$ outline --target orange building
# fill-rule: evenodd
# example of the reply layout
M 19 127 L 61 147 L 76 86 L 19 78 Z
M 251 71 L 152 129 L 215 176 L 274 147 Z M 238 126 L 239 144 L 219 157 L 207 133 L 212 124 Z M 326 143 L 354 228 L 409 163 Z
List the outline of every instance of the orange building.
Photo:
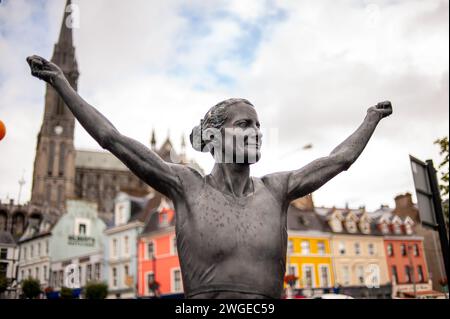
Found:
M 153 297 L 156 295 L 163 297 L 168 295 L 183 294 L 183 287 L 180 266 L 177 251 L 175 231 L 175 214 L 171 202 L 163 197 L 159 206 L 152 214 L 143 232 L 139 237 L 138 242 L 138 297 Z M 158 285 L 154 285 L 155 281 Z

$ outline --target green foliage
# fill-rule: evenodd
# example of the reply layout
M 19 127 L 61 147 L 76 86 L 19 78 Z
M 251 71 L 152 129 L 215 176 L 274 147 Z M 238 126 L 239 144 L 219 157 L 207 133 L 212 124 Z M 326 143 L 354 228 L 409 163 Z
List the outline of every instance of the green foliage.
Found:
M 439 165 L 439 169 L 441 170 L 441 183 L 440 185 L 441 195 L 444 201 L 443 206 L 444 214 L 448 224 L 449 214 L 448 198 L 449 192 L 449 167 L 448 169 L 449 161 L 449 142 L 448 137 L 444 137 L 440 139 L 438 139 L 433 143 L 439 145 L 440 149 L 440 155 L 444 157 L 442 161 Z
M 0 294 L 1 294 L 6 291 L 8 284 L 7 279 L 4 275 L 0 276 Z
M 26 298 L 31 299 L 35 298 L 39 296 L 41 292 L 41 289 L 39 280 L 33 278 L 29 278 L 22 281 L 22 289 L 23 293 Z
M 73 299 L 73 290 L 67 287 L 62 287 L 60 293 L 60 298 L 63 299 Z
M 84 288 L 84 297 L 87 299 L 104 299 L 107 297 L 108 291 L 108 287 L 106 283 L 98 282 L 88 282 Z

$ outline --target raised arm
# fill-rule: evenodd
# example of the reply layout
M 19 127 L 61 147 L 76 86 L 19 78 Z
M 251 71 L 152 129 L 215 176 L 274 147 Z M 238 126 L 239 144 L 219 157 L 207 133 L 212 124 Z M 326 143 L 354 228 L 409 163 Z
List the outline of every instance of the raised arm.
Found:
M 32 56 L 27 58 L 33 76 L 45 81 L 54 87 L 71 111 L 80 123 L 93 138 L 99 143 L 101 147 L 108 150 L 118 158 L 134 173 L 141 179 L 155 189 L 165 195 L 172 198 L 181 192 L 181 186 L 177 176 L 174 172 L 174 168 L 175 164 L 168 163 L 161 159 L 158 155 L 142 144 L 121 134 L 100 112 L 83 100 L 71 86 L 58 66 L 38 56 Z
M 353 164 L 363 151 L 380 120 L 392 114 L 392 104 L 388 101 L 379 103 L 368 109 L 367 114 L 363 122 L 357 130 L 331 152 L 329 156 L 317 159 L 300 169 L 290 172 L 274 174 L 273 177 L 279 180 L 279 183 L 286 183 L 285 192 L 286 200 L 290 201 L 312 193 L 338 174 L 348 169 Z

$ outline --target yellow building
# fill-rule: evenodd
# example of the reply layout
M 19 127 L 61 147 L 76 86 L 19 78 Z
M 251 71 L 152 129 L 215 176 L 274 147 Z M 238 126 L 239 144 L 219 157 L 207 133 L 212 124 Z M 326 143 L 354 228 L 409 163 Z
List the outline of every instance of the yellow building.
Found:
M 298 279 L 294 287 L 298 289 L 310 288 L 321 289 L 330 288 L 334 286 L 334 278 L 332 266 L 330 239 L 331 234 L 323 231 L 323 224 L 320 219 L 314 211 L 307 211 L 299 209 L 292 204 L 288 210 L 288 238 L 287 249 L 286 274 L 294 274 Z

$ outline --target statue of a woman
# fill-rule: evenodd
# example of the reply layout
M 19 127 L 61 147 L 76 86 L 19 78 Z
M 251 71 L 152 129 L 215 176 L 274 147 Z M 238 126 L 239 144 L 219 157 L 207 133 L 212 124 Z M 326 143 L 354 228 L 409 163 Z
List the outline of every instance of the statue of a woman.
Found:
M 246 99 L 228 99 L 211 108 L 206 114 L 200 125 L 193 130 L 191 141 L 195 149 L 211 152 L 215 160 L 214 168 L 209 175 L 203 176 L 190 167 L 166 162 L 144 145 L 120 133 L 103 115 L 81 98 L 71 86 L 58 66 L 38 56 L 26 58 L 31 68 L 32 75 L 47 82 L 54 87 L 74 115 L 86 130 L 103 148 L 108 150 L 123 162 L 129 169 L 150 186 L 168 197 L 174 202 L 176 213 L 176 236 L 185 294 L 186 298 L 280 298 L 282 294 L 286 260 L 287 232 L 286 218 L 288 205 L 293 200 L 311 193 L 341 172 L 347 170 L 362 152 L 380 120 L 392 113 L 391 102 L 383 102 L 369 108 L 363 122 L 357 130 L 327 156 L 316 160 L 298 170 L 275 173 L 260 178 L 250 177 L 250 165 L 259 160 L 261 143 L 260 124 L 254 106 Z

